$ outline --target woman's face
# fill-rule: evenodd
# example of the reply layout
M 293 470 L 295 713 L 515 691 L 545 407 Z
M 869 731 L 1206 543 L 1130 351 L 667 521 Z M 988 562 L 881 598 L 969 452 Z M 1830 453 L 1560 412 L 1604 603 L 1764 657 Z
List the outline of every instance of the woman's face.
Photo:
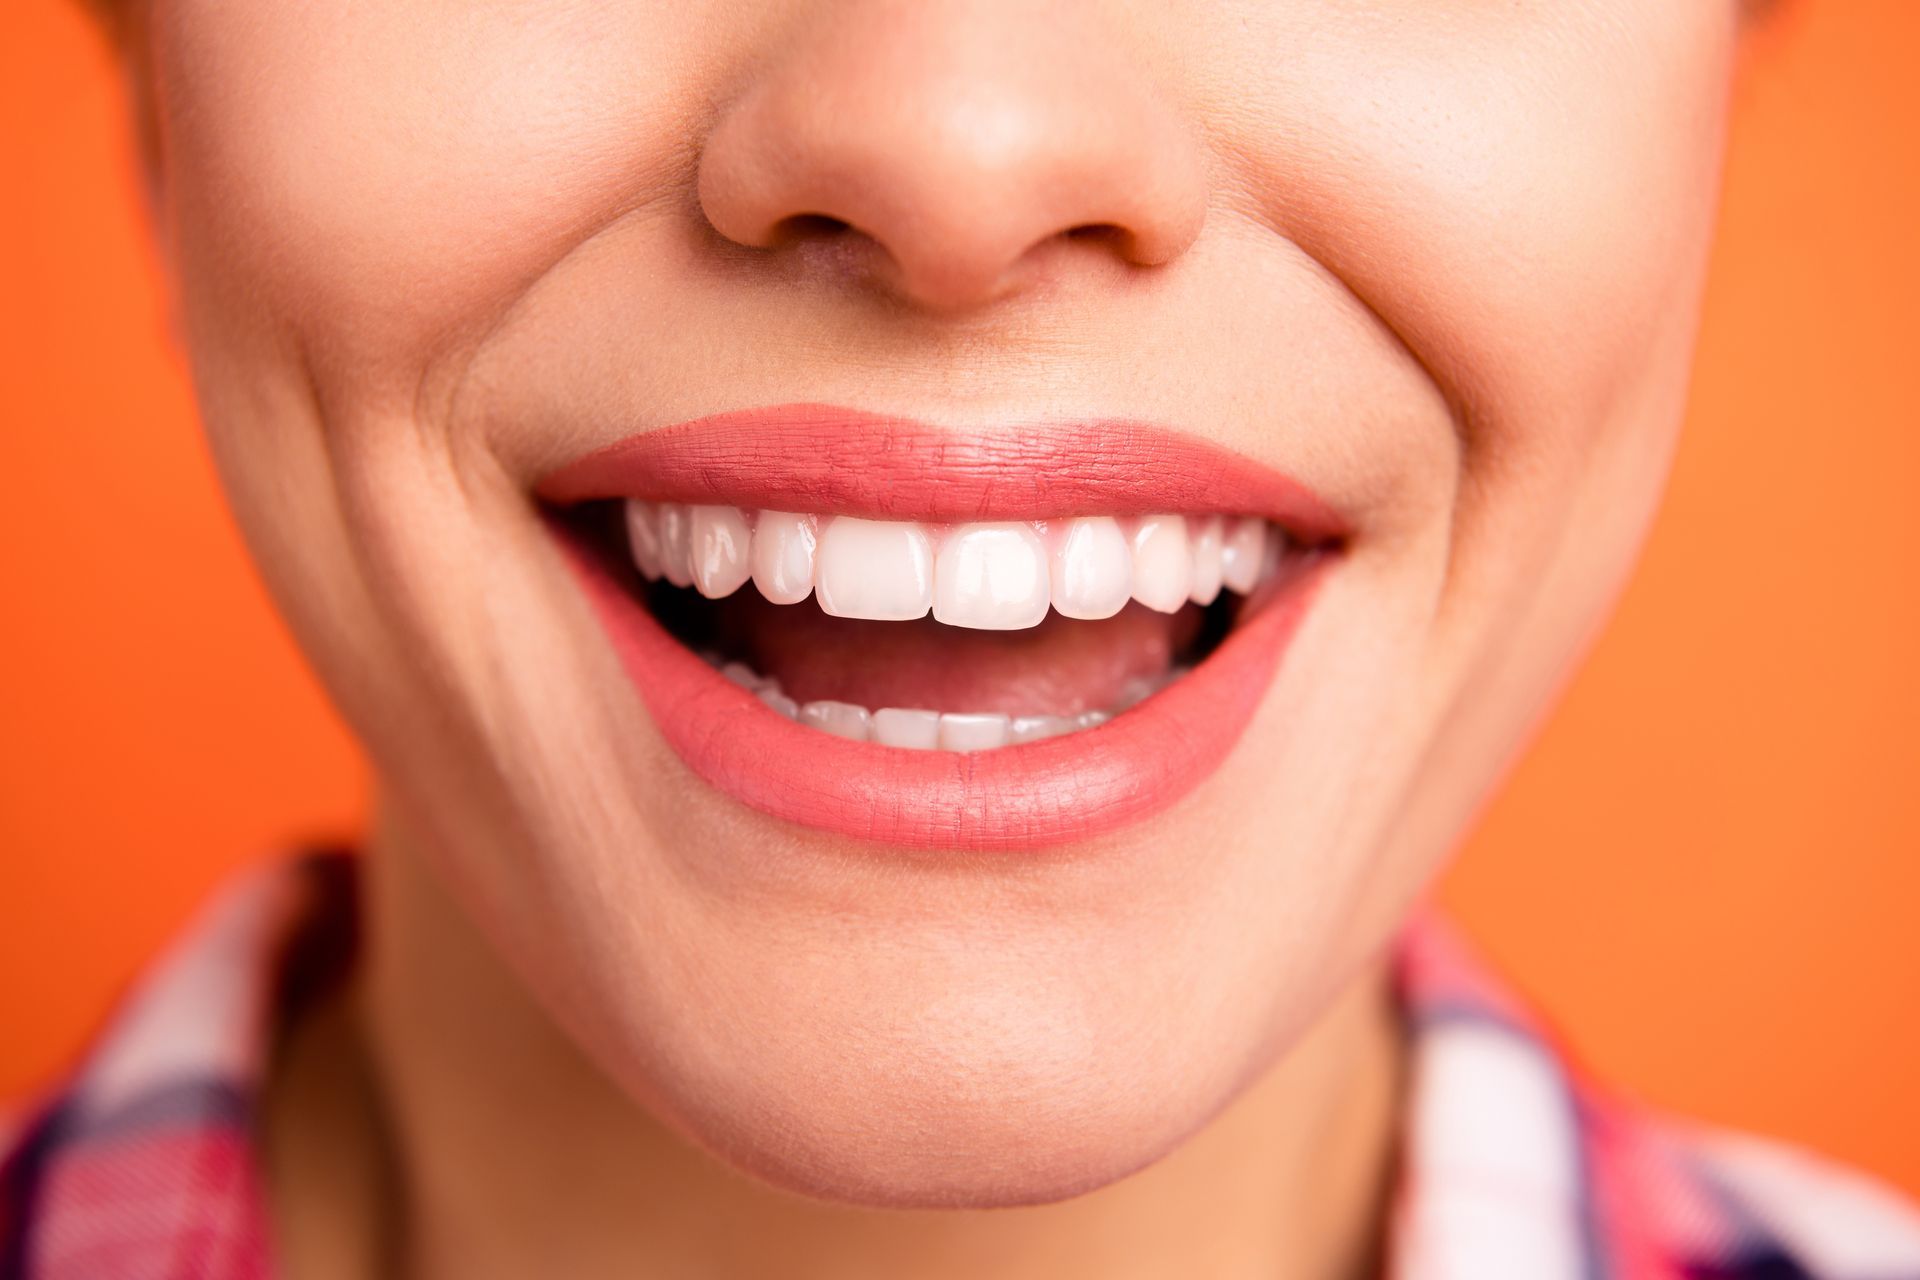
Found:
M 391 805 L 441 879 L 546 1009 L 637 1101 L 734 1164 L 801 1191 L 874 1203 L 1014 1204 L 1107 1183 L 1171 1150 L 1280 1057 L 1372 956 L 1442 859 L 1616 593 L 1656 499 L 1682 408 L 1738 21 L 1730 1 L 1208 0 L 419 0 L 403 5 L 152 0 L 149 40 L 161 221 L 209 434 L 247 538 L 304 647 L 374 756 Z M 1194 671 L 1105 726 L 973 754 L 855 742 L 794 721 L 694 658 L 660 626 L 774 677 L 798 700 L 1029 716 L 1115 708 L 1189 661 Z M 635 573 L 621 535 L 624 497 L 739 507 L 695 522 L 709 589 L 760 574 L 718 603 Z M 886 718 L 888 738 L 1048 731 L 905 717 Z M 1141 599 L 1103 620 L 1033 622 L 1035 603 L 1112 613 L 1114 581 Z M 1167 612 L 1219 570 L 1214 514 L 1236 591 Z M 657 507 L 641 533 L 684 555 L 678 508 Z

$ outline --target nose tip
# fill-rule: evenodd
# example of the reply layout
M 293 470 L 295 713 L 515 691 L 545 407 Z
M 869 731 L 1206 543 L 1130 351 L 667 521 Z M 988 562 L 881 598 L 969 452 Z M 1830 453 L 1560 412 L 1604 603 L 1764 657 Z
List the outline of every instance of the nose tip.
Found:
M 865 241 L 867 271 L 899 296 L 930 310 L 975 307 L 1021 289 L 1048 251 L 1074 246 L 1135 267 L 1166 265 L 1190 247 L 1204 221 L 1208 188 L 1196 138 L 1176 111 L 1152 93 L 1140 71 L 1095 33 L 1035 22 L 1028 6 L 1002 8 L 918 0 L 862 22 L 833 24 L 769 63 L 724 112 L 705 141 L 699 165 L 698 196 L 706 218 L 721 235 L 742 245 L 776 250 L 828 236 Z

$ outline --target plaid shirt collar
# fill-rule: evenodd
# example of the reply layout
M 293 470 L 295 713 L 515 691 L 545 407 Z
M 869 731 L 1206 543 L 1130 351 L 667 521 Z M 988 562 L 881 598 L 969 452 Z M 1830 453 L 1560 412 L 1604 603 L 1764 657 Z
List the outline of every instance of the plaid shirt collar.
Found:
M 1413 1050 L 1411 1092 L 1391 1220 L 1389 1276 L 1403 1280 L 1920 1280 L 1920 1215 L 1876 1183 L 1780 1145 L 1655 1118 L 1604 1093 L 1568 1067 L 1549 1030 L 1492 977 L 1445 923 L 1427 914 L 1406 928 L 1394 961 Z M 276 1013 L 311 955 L 346 954 L 352 931 L 351 862 L 333 855 L 253 871 L 227 890 L 134 990 L 70 1085 L 11 1139 L 0 1131 L 0 1280 L 265 1280 L 273 1269 L 252 1126 Z

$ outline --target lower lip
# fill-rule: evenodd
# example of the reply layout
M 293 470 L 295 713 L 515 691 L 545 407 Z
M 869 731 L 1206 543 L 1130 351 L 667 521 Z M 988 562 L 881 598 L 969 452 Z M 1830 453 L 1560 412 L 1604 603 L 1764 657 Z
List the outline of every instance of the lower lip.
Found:
M 836 737 L 786 719 L 722 676 L 669 634 L 587 550 L 562 531 L 562 545 L 640 697 L 668 744 L 701 779 L 753 809 L 806 827 L 861 841 L 914 849 L 1002 851 L 1044 848 L 1097 837 L 1140 821 L 1171 805 L 1217 769 L 1244 732 L 1311 600 L 1326 562 L 1291 578 L 1189 675 L 1099 727 L 1041 741 L 970 754 L 898 749 Z

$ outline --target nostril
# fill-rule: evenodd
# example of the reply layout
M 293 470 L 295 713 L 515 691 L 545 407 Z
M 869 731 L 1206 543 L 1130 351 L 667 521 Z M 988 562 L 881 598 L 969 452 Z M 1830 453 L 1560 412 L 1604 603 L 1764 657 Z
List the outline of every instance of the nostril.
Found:
M 781 219 L 774 227 L 772 238 L 776 243 L 788 244 L 797 242 L 839 239 L 854 230 L 846 220 L 829 215 L 809 212 L 791 215 Z
M 1115 255 L 1124 260 L 1132 260 L 1138 257 L 1136 236 L 1126 228 L 1114 223 L 1087 223 L 1070 227 L 1063 233 L 1066 241 L 1084 244 Z

